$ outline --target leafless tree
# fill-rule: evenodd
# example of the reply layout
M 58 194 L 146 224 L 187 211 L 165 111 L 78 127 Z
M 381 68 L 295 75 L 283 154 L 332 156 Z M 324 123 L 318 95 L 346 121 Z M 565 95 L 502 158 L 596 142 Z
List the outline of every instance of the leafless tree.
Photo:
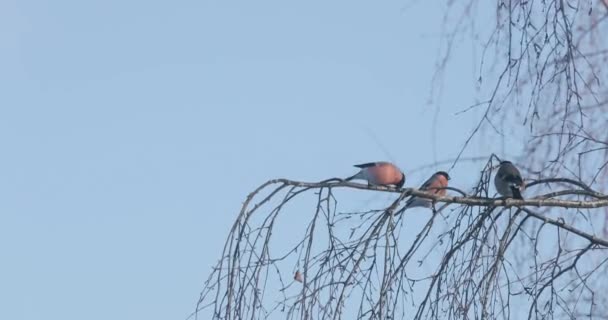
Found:
M 464 140 L 462 150 L 452 165 L 474 160 L 480 165 L 479 178 L 473 188 L 450 187 L 447 196 L 439 196 L 412 188 L 396 189 L 369 186 L 335 179 L 312 183 L 280 179 L 267 181 L 248 196 L 228 236 L 219 261 L 206 283 L 193 317 L 203 313 L 215 319 L 260 319 L 275 318 L 298 319 L 521 319 L 608 319 L 608 229 L 607 218 L 608 196 L 603 193 L 608 163 L 607 74 L 603 67 L 608 61 L 608 0 L 498 1 L 494 3 L 471 0 L 463 2 L 449 1 L 446 12 L 444 45 L 440 51 L 434 87 L 438 88 L 458 37 L 471 33 L 481 44 L 478 96 L 479 101 L 462 112 L 479 112 L 479 121 Z M 496 198 L 491 189 L 493 174 L 500 158 L 490 154 L 482 160 L 465 156 L 471 143 L 483 143 L 480 132 L 497 139 L 518 141 L 523 147 L 516 163 L 526 171 L 527 187 L 524 200 Z M 384 192 L 389 199 L 359 210 L 341 200 L 360 192 Z M 426 215 L 405 210 L 405 199 L 411 196 L 433 199 L 433 206 Z M 477 12 L 494 12 L 492 28 L 480 27 Z M 295 229 L 301 230 L 300 235 L 286 232 Z M 302 228 L 285 228 L 288 223 Z

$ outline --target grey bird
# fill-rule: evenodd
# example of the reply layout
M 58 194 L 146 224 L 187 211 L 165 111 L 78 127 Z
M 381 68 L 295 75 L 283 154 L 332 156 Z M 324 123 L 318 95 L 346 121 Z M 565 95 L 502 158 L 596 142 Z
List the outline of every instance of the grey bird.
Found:
M 499 168 L 495 176 L 494 182 L 497 192 L 504 197 L 518 199 L 523 199 L 521 193 L 525 188 L 525 184 L 521 175 L 518 169 L 509 161 L 501 161 Z

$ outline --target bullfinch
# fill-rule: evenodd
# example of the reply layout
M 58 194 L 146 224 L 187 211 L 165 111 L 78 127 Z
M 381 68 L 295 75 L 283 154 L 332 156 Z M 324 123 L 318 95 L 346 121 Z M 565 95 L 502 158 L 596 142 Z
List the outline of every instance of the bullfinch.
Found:
M 355 165 L 354 166 L 361 169 L 357 174 L 356 174 L 344 180 L 348 181 L 356 179 L 367 180 L 368 185 L 383 186 L 393 185 L 397 188 L 402 188 L 405 182 L 405 174 L 394 164 L 387 162 L 373 162 Z
M 294 280 L 301 283 L 303 282 L 303 276 L 301 272 L 300 271 L 296 271 L 294 275 Z
M 438 171 L 432 175 L 429 179 L 425 181 L 419 189 L 421 191 L 427 191 L 432 194 L 443 196 L 445 195 L 447 190 L 444 188 L 447 188 L 450 177 L 447 172 L 442 171 Z M 420 207 L 424 207 L 428 208 L 432 205 L 432 200 L 413 196 L 406 202 L 405 208 Z
M 495 176 L 494 182 L 497 192 L 504 197 L 518 199 L 523 199 L 521 193 L 525 188 L 525 184 L 518 169 L 509 161 L 502 161 L 499 166 L 499 168 Z

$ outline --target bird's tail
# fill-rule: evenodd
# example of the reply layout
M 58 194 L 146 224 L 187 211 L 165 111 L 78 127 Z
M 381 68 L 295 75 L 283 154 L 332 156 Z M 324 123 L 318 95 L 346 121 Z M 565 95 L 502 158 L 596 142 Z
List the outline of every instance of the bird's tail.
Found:
M 358 173 L 343 180 L 346 181 L 350 181 L 352 180 L 361 178 L 361 172 L 358 172 Z
M 431 205 L 432 201 L 428 199 L 420 198 L 413 196 L 409 199 L 408 199 L 404 207 L 405 210 L 416 207 L 423 207 L 427 208 L 431 207 Z
M 352 176 L 344 179 L 344 181 L 350 181 L 357 178 L 357 174 L 356 174 Z
M 406 202 L 405 207 L 404 205 L 403 211 L 404 211 L 410 208 L 413 201 L 413 197 L 410 197 Z
M 513 198 L 523 200 L 523 198 L 521 194 L 520 188 L 515 186 L 512 186 L 510 187 L 513 194 Z

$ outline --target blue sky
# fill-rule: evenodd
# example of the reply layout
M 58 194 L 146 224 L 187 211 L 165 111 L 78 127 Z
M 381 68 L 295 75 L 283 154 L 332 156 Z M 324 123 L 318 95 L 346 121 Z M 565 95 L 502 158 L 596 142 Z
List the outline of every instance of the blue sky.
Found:
M 443 11 L 432 3 L 348 1 L 292 3 L 273 1 L 232 3 L 216 1 L 52 1 L 5 0 L 0 5 L 0 194 L 0 319 L 183 319 L 193 310 L 204 280 L 218 258 L 226 233 L 247 193 L 268 179 L 281 177 L 311 181 L 353 174 L 352 164 L 377 160 L 393 160 L 405 170 L 455 156 L 476 121 L 476 112 L 457 116 L 453 113 L 475 102 L 473 64 L 469 47 L 454 52 L 454 62 L 446 76 L 438 116 L 428 103 Z M 430 172 L 411 174 L 408 185 L 418 185 Z M 472 148 L 468 155 L 489 155 L 491 151 Z M 470 177 L 456 170 L 452 177 L 470 182 Z

